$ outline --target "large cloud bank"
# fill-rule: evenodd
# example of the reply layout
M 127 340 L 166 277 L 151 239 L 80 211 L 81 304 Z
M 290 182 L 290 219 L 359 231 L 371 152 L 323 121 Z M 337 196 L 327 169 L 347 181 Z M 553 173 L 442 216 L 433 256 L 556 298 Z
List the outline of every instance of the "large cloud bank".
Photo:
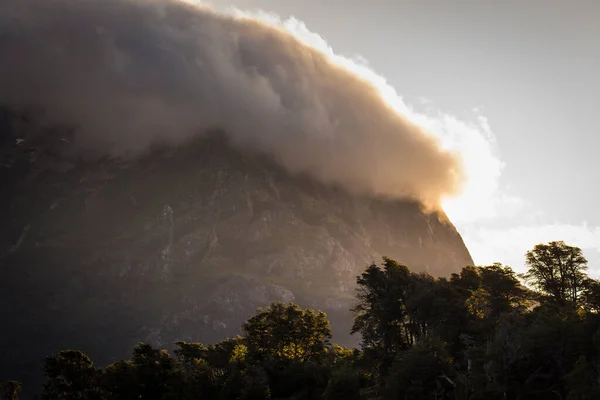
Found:
M 340 185 L 352 191 L 395 197 L 413 197 L 430 206 L 439 205 L 442 199 L 459 191 L 464 177 L 461 161 L 453 154 L 442 149 L 438 141 L 388 103 L 373 83 L 332 60 L 329 55 L 273 24 L 241 15 L 226 15 L 180 0 L 4 0 L 0 12 L 0 103 L 11 107 L 40 106 L 54 122 L 67 122 L 78 127 L 74 138 L 77 145 L 117 156 L 137 155 L 158 140 L 179 143 L 210 128 L 221 128 L 235 145 L 265 153 L 294 173 L 305 173 L 325 182 Z

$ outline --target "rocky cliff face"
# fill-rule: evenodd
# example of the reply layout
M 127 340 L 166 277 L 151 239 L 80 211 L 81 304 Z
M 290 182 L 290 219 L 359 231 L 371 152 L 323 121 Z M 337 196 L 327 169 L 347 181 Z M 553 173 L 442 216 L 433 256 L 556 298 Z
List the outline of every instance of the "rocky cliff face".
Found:
M 2 137 L 0 219 L 1 319 L 9 329 L 0 336 L 0 347 L 11 371 L 38 368 L 41 357 L 61 349 L 79 347 L 103 363 L 125 356 L 134 343 L 143 340 L 165 347 L 175 340 L 212 341 L 237 334 L 240 324 L 259 308 L 279 299 L 322 309 L 329 314 L 338 341 L 347 343 L 356 276 L 369 264 L 386 254 L 417 270 L 441 276 L 473 262 L 457 231 L 442 215 L 424 214 L 415 202 L 383 200 L 353 195 L 300 176 L 291 176 L 264 156 L 239 153 L 218 134 L 178 147 L 160 147 L 135 160 L 96 159 L 89 161 L 72 155 L 68 138 L 64 132 L 45 136 L 45 142 L 22 140 L 4 124 Z

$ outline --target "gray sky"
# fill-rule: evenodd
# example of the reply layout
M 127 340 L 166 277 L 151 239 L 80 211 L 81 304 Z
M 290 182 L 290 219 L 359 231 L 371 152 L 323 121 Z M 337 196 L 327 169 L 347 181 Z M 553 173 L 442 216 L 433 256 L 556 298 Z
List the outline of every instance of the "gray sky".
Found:
M 292 16 L 304 22 L 309 30 L 324 38 L 337 54 L 366 59 L 373 70 L 387 79 L 406 103 L 418 110 L 433 109 L 470 123 L 485 116 L 495 139 L 493 145 L 499 158 L 505 164 L 498 182 L 498 189 L 489 200 L 497 203 L 497 209 L 485 217 L 470 218 L 464 212 L 454 218 L 477 263 L 503 262 L 521 271 L 523 264 L 523 253 L 536 243 L 552 240 L 563 240 L 583 248 L 595 276 L 600 273 L 600 212 L 596 207 L 600 193 L 600 133 L 594 112 L 600 90 L 600 1 L 515 1 L 293 0 L 211 0 L 218 10 L 231 6 L 250 11 L 263 10 L 287 18 Z

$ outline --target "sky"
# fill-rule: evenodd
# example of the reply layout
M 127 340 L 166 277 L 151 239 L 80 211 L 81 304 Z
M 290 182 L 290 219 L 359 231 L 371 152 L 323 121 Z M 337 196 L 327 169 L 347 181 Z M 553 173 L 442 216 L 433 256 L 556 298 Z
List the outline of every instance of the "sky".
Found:
M 600 277 L 600 211 L 596 208 L 600 194 L 600 134 L 595 113 L 600 86 L 600 23 L 600 2 L 579 0 L 571 2 L 551 0 L 511 1 L 352 0 L 213 0 L 208 3 L 218 10 L 234 8 L 255 13 L 261 11 L 301 21 L 310 31 L 319 35 L 338 54 L 365 65 L 387 80 L 410 109 L 439 119 L 454 120 L 475 128 L 492 150 L 498 171 L 483 167 L 489 160 L 481 160 L 482 169 L 470 168 L 478 176 L 471 190 L 480 188 L 485 194 L 460 197 L 446 206 L 447 212 L 463 237 L 477 265 L 501 262 L 519 271 L 524 270 L 524 253 L 538 243 L 559 240 L 583 248 L 592 275 Z

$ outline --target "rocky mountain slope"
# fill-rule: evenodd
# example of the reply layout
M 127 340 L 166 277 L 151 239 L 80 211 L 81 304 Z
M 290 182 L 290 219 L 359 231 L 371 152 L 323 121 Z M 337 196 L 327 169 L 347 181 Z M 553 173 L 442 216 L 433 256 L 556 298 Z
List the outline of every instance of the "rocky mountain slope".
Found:
M 196 340 L 209 342 L 237 334 L 240 324 L 260 307 L 277 300 L 290 301 L 324 310 L 330 316 L 337 342 L 352 343 L 348 335 L 356 276 L 369 264 L 386 254 L 416 269 L 436 275 L 447 274 L 473 262 L 460 236 L 443 215 L 423 213 L 416 202 L 383 200 L 350 194 L 300 176 L 292 176 L 263 155 L 239 153 L 218 132 L 179 147 L 159 146 L 136 160 L 92 159 L 73 155 L 67 132 L 61 129 L 44 134 L 43 139 L 22 139 L 8 115 L 0 119 L 0 180 L 2 184 L 0 206 L 0 318 L 5 328 L 0 336 L 3 363 L 0 378 L 24 379 L 28 372 L 38 368 L 42 357 L 63 348 L 80 348 L 104 363 L 125 356 L 134 343 L 142 340 L 166 347 L 175 340 Z

